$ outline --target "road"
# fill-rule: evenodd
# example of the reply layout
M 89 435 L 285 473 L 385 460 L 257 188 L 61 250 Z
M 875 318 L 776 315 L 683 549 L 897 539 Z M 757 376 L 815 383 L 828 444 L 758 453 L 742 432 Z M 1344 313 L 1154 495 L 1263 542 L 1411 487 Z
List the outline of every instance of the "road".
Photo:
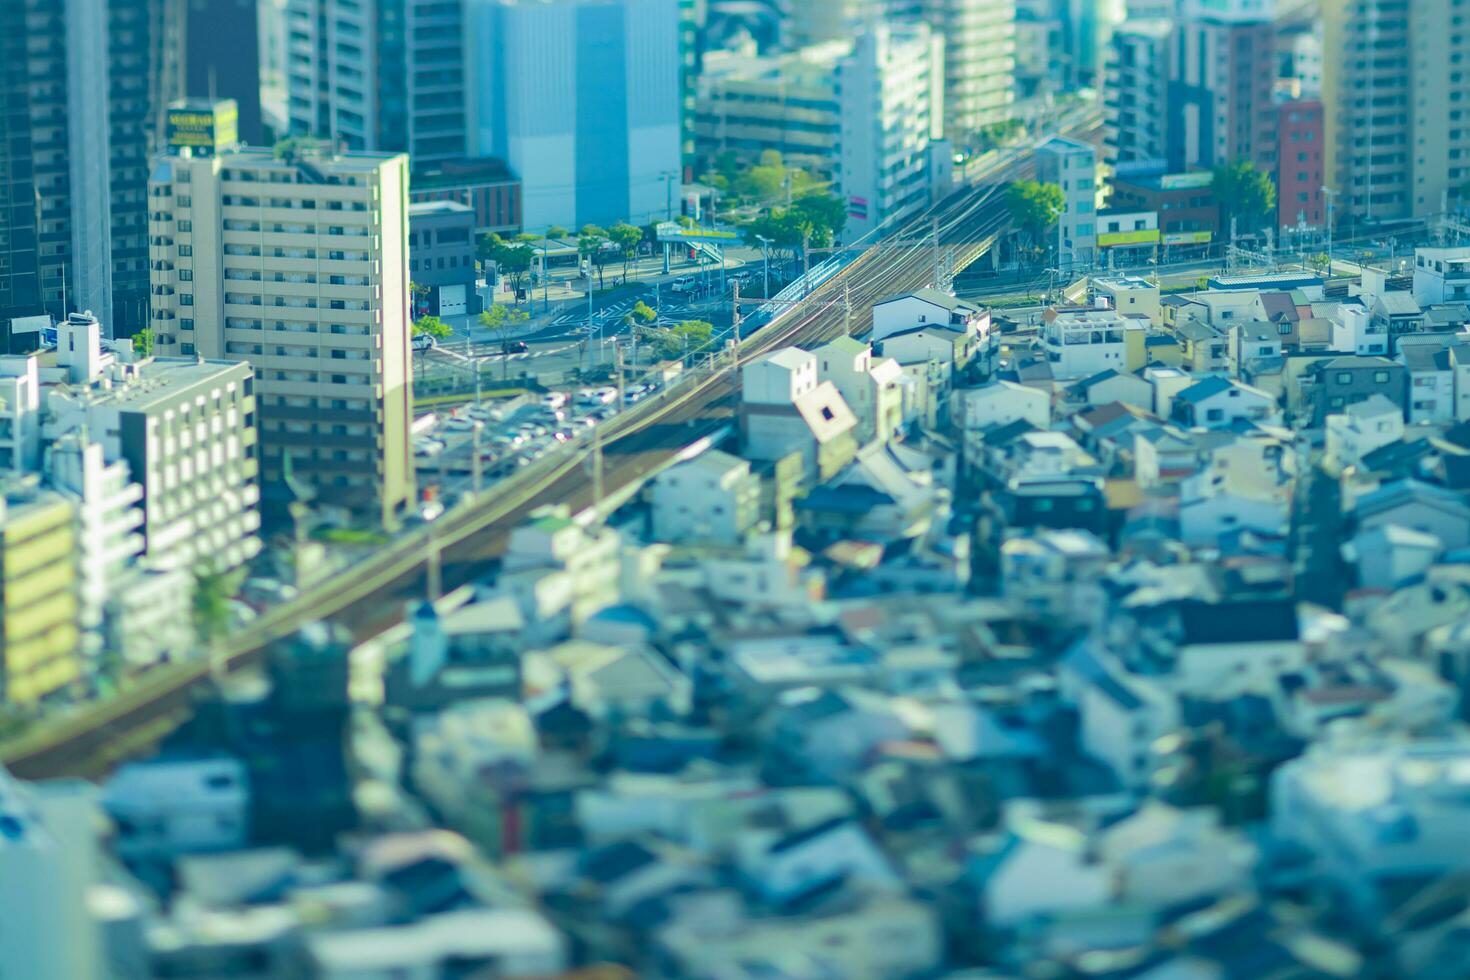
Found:
M 672 386 L 497 485 L 496 491 L 450 509 L 438 520 L 403 535 L 332 580 L 274 608 L 219 643 L 208 659 L 158 667 L 107 699 L 81 705 L 0 746 L 0 760 L 20 778 L 97 777 L 125 758 L 148 751 L 189 713 L 193 690 L 212 675 L 257 665 L 270 644 L 291 635 L 305 623 L 326 618 L 348 623 L 362 637 L 401 619 L 406 600 L 423 594 L 439 568 L 444 588 L 484 575 L 511 531 L 538 505 L 560 501 L 578 510 L 593 503 L 594 485 L 610 493 L 642 479 L 693 441 L 728 423 L 740 366 L 775 349 L 797 344 L 810 347 L 845 333 L 864 334 L 871 326 L 871 306 L 882 297 L 931 284 L 937 251 L 947 254 L 950 268 L 960 270 L 984 253 L 1009 221 L 1000 191 L 1006 182 L 1029 178 L 1035 170 L 1029 149 L 997 154 L 982 183 L 961 189 L 904 224 L 881 243 L 838 253 L 771 301 L 746 310 L 740 345 L 690 369 Z M 1096 131 L 1098 116 L 1091 112 L 1068 128 L 1073 133 Z M 601 481 L 589 477 L 600 456 Z

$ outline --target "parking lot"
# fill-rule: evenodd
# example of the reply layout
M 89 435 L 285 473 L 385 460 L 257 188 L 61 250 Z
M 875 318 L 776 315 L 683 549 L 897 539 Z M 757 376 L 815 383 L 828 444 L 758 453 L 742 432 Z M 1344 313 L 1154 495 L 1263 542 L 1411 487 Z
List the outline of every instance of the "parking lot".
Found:
M 481 490 L 613 418 L 619 411 L 654 394 L 658 389 L 652 382 L 627 386 L 620 407 L 617 389 L 611 386 L 591 387 L 567 392 L 555 391 L 523 403 L 465 405 L 448 413 L 436 413 L 432 424 L 422 417 L 416 423 L 414 450 L 420 486 L 438 486 L 437 500 L 445 505 L 474 487 L 475 460 L 478 455 Z

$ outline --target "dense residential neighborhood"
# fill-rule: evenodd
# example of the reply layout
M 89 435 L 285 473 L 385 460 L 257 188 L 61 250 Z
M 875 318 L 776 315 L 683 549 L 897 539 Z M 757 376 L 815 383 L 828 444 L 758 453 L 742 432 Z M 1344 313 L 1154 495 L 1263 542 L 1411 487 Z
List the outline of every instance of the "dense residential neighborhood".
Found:
M 1470 977 L 1470 355 L 1470 177 L 1459 0 L 793 0 L 782 5 L 668 0 L 8 0 L 0 5 L 0 421 L 0 978 L 23 980 L 477 980 L 1021 978 L 1047 980 L 1381 980 Z

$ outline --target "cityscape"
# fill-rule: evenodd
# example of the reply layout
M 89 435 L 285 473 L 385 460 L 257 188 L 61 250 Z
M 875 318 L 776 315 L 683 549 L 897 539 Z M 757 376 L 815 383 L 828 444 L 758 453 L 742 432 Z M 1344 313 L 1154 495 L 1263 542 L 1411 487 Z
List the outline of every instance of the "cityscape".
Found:
M 1453 980 L 1470 977 L 1470 231 L 1470 7 L 1460 0 L 0 0 L 0 980 Z

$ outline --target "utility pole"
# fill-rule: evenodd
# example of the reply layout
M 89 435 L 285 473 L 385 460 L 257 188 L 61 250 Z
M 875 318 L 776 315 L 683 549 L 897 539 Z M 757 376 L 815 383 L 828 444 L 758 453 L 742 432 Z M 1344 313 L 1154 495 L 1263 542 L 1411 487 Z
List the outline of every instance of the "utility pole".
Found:
M 764 261 L 763 284 L 763 298 L 769 298 L 770 251 L 770 247 L 772 240 L 763 236 L 757 235 L 756 238 L 761 244 Z
M 1328 258 L 1328 267 L 1325 274 L 1330 278 L 1332 273 L 1334 222 L 1334 198 L 1337 192 L 1331 188 L 1324 186 L 1322 190 L 1326 200 L 1326 254 Z
M 738 350 L 741 340 L 740 328 L 741 324 L 740 299 L 740 284 L 738 280 L 733 284 L 732 303 L 732 337 L 734 348 L 734 358 L 738 362 L 739 354 Z
M 594 506 L 600 506 L 603 498 L 603 459 L 600 427 L 593 427 L 592 434 L 591 460 L 593 487 L 593 500 Z
M 940 225 L 938 216 L 934 216 L 931 221 L 932 256 L 933 272 L 933 285 L 936 290 L 942 289 L 941 282 L 943 275 L 940 247 L 939 229 Z
M 427 599 L 431 602 L 437 601 L 442 594 L 441 555 L 435 532 L 435 525 L 432 521 L 427 525 L 426 583 Z
M 850 284 L 844 282 L 843 293 L 843 302 L 844 334 L 850 336 L 851 332 L 851 324 L 852 304 L 850 292 Z
M 614 351 L 614 374 L 617 391 L 618 406 L 620 411 L 625 407 L 625 382 L 623 354 L 621 345 L 615 344 Z
M 672 188 L 674 179 L 678 176 L 676 172 L 672 171 L 666 171 L 661 174 L 661 179 L 666 183 L 666 221 L 673 221 L 672 208 Z
M 483 422 L 475 420 L 472 430 L 471 484 L 473 495 L 478 496 L 481 490 L 482 482 L 481 439 L 483 427 Z

